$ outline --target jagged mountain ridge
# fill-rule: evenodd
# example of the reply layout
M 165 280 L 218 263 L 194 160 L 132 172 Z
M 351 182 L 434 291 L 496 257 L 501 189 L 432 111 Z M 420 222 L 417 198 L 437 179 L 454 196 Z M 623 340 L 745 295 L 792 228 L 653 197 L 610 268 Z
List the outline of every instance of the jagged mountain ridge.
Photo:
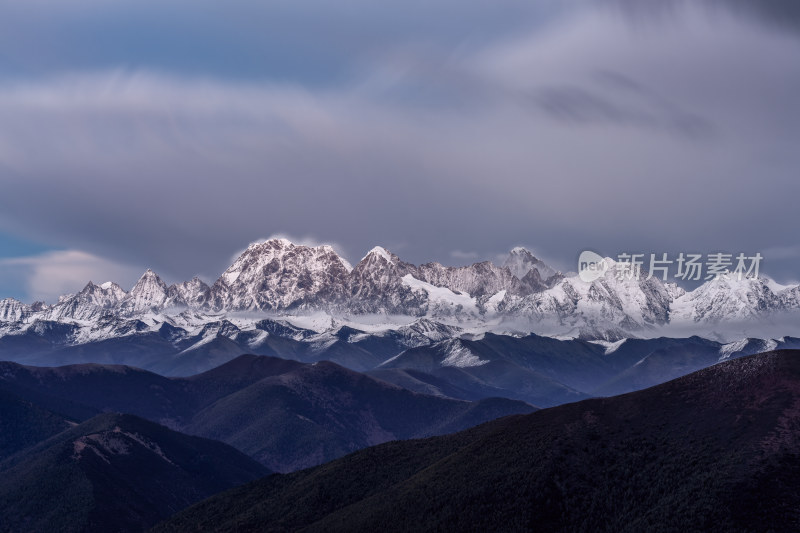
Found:
M 199 279 L 168 286 L 149 268 L 128 293 L 111 281 L 98 286 L 90 281 L 78 294 L 63 296 L 56 305 L 27 305 L 9 298 L 0 301 L 0 334 L 14 333 L 39 320 L 68 323 L 91 322 L 96 325 L 116 319 L 134 319 L 153 314 L 173 316 L 186 312 L 209 314 L 252 312 L 272 314 L 325 312 L 335 316 L 394 315 L 434 318 L 452 322 L 515 322 L 523 332 L 550 327 L 559 334 L 611 340 L 634 336 L 678 321 L 689 325 L 718 323 L 730 320 L 747 320 L 779 312 L 800 309 L 800 286 L 781 286 L 768 279 L 734 281 L 715 278 L 690 292 L 656 278 L 620 281 L 615 275 L 613 260 L 606 258 L 608 269 L 602 277 L 587 284 L 576 275 L 564 277 L 523 248 L 514 248 L 501 267 L 487 261 L 456 268 L 430 262 L 416 267 L 383 248 L 375 247 L 353 268 L 329 246 L 299 246 L 285 239 L 273 239 L 249 246 L 211 286 Z
M 94 320 L 108 315 L 109 311 L 128 317 L 151 312 L 156 313 L 183 307 L 207 312 L 240 311 L 309 311 L 321 309 L 354 314 L 381 313 L 423 316 L 429 311 L 431 298 L 425 291 L 402 279 L 410 274 L 414 279 L 451 292 L 456 296 L 466 294 L 484 300 L 501 291 L 522 296 L 544 288 L 537 267 L 545 268 L 544 264 L 528 253 L 530 263 L 522 280 L 516 277 L 507 266 L 499 267 L 487 261 L 464 267 L 447 267 L 435 262 L 417 266 L 402 261 L 395 255 L 380 247 L 374 248 L 353 268 L 328 245 L 313 247 L 294 244 L 284 238 L 250 245 L 225 272 L 210 286 L 198 278 L 168 287 L 156 273 L 148 269 L 128 293 L 110 281 L 99 286 L 90 281 L 79 293 L 62 297 L 58 303 L 46 308 L 40 318 L 51 320 Z M 31 307 L 12 299 L 5 299 L 0 305 L 0 320 L 11 322 L 29 318 L 34 312 Z

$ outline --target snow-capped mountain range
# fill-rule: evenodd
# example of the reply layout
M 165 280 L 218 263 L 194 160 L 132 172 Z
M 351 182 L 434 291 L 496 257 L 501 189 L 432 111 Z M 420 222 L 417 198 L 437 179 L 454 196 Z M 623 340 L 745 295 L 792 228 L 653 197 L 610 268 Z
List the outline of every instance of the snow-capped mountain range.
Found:
M 375 247 L 353 267 L 329 246 L 299 246 L 283 238 L 251 244 L 211 286 L 197 278 L 168 287 L 154 271 L 147 270 L 129 292 L 111 281 L 98 285 L 90 281 L 79 293 L 62 297 L 53 305 L 38 303 L 29 305 L 10 298 L 0 300 L 0 336 L 19 333 L 43 323 L 68 325 L 83 332 L 74 339 L 94 339 L 121 336 L 119 324 L 139 321 L 134 329 L 205 324 L 232 317 L 251 320 L 283 316 L 305 324 L 315 321 L 318 332 L 331 328 L 331 324 L 382 324 L 392 330 L 422 319 L 457 328 L 459 334 L 492 331 L 548 334 L 556 336 L 614 341 L 622 338 L 653 336 L 670 327 L 696 328 L 692 331 L 709 334 L 730 323 L 767 323 L 786 312 L 800 310 L 800 286 L 782 286 L 769 279 L 714 279 L 687 293 L 675 284 L 661 282 L 658 278 L 618 280 L 612 259 L 606 258 L 609 267 L 603 276 L 587 284 L 576 275 L 564 276 L 523 248 L 514 248 L 501 266 L 487 261 L 457 268 L 434 263 L 413 266 L 382 247 Z

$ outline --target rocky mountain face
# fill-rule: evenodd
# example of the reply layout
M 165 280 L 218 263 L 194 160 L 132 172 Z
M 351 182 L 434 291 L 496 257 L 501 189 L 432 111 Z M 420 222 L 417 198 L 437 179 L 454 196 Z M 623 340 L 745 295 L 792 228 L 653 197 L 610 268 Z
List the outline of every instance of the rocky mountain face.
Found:
M 547 288 L 539 267 L 553 280 L 554 272 L 528 252 L 515 251 L 515 270 L 524 273 L 521 278 L 514 275 L 508 266 L 499 267 L 488 261 L 462 267 L 447 267 L 435 262 L 417 266 L 404 262 L 396 255 L 381 247 L 374 247 L 353 269 L 329 246 L 308 247 L 295 245 L 283 239 L 275 239 L 263 243 L 251 245 L 213 285 L 207 307 L 215 311 L 243 311 L 262 310 L 271 311 L 326 310 L 352 314 L 380 313 L 419 316 L 429 313 L 437 305 L 431 305 L 435 298 L 430 292 L 437 292 L 438 300 L 449 297 L 468 296 L 476 299 L 477 306 L 500 292 L 522 296 Z M 431 291 L 425 284 L 444 291 Z
M 420 266 L 417 270 L 416 278 L 438 287 L 444 287 L 456 293 L 465 293 L 480 299 L 489 297 L 503 290 L 517 294 L 525 292 L 519 278 L 515 277 L 508 268 L 496 266 L 490 262 L 486 261 L 463 267 L 446 267 L 438 263 L 428 263 Z
M 168 287 L 153 270 L 148 269 L 142 276 L 128 294 L 124 297 L 120 303 L 120 309 L 124 315 L 132 315 L 149 312 L 156 312 L 162 309 L 167 299 Z
M 624 331 L 635 332 L 654 326 L 661 326 L 669 323 L 671 306 L 676 298 L 684 293 L 678 286 L 663 283 L 656 278 L 633 280 L 617 278 L 614 261 L 608 258 L 604 261 L 608 266 L 603 276 L 589 283 L 582 281 L 578 276 L 560 279 L 552 288 L 523 297 L 516 297 L 507 293 L 499 305 L 505 314 L 530 317 L 540 322 L 552 322 L 563 325 L 569 325 L 585 332 L 608 330 L 610 324 Z
M 190 308 L 203 308 L 209 301 L 211 294 L 210 287 L 198 277 L 195 277 L 191 280 L 168 287 L 166 307 L 179 307 L 184 306 Z
M 213 317 L 235 312 L 257 312 L 269 314 L 309 314 L 321 312 L 336 316 L 360 317 L 370 315 L 424 317 L 453 324 L 471 324 L 479 330 L 482 324 L 509 323 L 509 330 L 534 331 L 576 337 L 613 340 L 640 335 L 671 324 L 706 325 L 768 317 L 776 313 L 800 309 L 800 286 L 781 286 L 768 279 L 713 279 L 690 292 L 656 278 L 617 279 L 614 260 L 606 259 L 606 274 L 588 284 L 575 275 L 563 276 L 521 247 L 512 250 L 501 267 L 486 261 L 456 268 L 434 263 L 413 266 L 382 247 L 375 247 L 353 268 L 329 246 L 299 246 L 283 238 L 250 245 L 210 287 L 198 278 L 168 287 L 155 272 L 148 270 L 128 293 L 112 282 L 97 285 L 91 282 L 77 294 L 63 296 L 57 304 L 29 306 L 12 299 L 0 300 L 0 335 L 21 332 L 39 321 L 90 324 L 95 331 L 105 328 L 106 335 L 112 337 L 121 320 L 130 321 L 153 315 L 175 317 L 179 323 L 188 315 Z M 138 326 L 127 323 L 124 329 Z
M 510 252 L 503 264 L 503 267 L 508 268 L 511 273 L 519 279 L 524 281 L 529 274 L 534 274 L 534 278 L 540 280 L 546 288 L 553 285 L 562 277 L 561 273 L 556 271 L 539 259 L 526 249 L 521 247 L 515 247 Z
M 16 322 L 27 318 L 31 313 L 31 307 L 13 298 L 6 298 L 0 301 L 0 321 L 11 322 Z
M 64 319 L 87 320 L 98 319 L 118 308 L 119 305 L 128 294 L 115 283 L 108 282 L 101 285 L 97 285 L 89 281 L 87 285 L 77 294 L 62 300 L 58 304 L 47 309 L 44 313 L 44 318 L 48 320 L 59 320 Z
M 326 305 L 334 305 L 345 298 L 346 281 L 351 268 L 330 246 L 309 247 L 296 245 L 285 239 L 275 239 L 251 245 L 241 255 L 220 277 L 211 288 L 210 307 L 215 310 L 264 311 L 313 309 Z
M 283 238 L 250 245 L 240 256 L 210 287 L 198 278 L 168 287 L 154 271 L 148 270 L 128 293 L 111 282 L 98 285 L 91 282 L 79 293 L 65 296 L 56 304 L 45 308 L 41 318 L 49 320 L 95 320 L 111 312 L 126 316 L 155 313 L 184 308 L 206 312 L 247 311 L 287 312 L 324 310 L 353 314 L 378 313 L 423 316 L 432 308 L 430 290 L 407 277 L 444 291 L 437 296 L 473 296 L 479 304 L 501 291 L 520 296 L 542 290 L 547 286 L 539 269 L 549 275 L 552 270 L 527 252 L 514 251 L 517 262 L 513 265 L 522 278 L 515 276 L 508 266 L 499 267 L 487 261 L 463 267 L 447 267 L 434 262 L 419 266 L 407 263 L 383 248 L 375 247 L 353 268 L 328 245 L 313 247 L 294 244 Z M 0 303 L 0 320 L 11 322 L 30 317 L 33 312 L 30 307 L 11 298 Z
M 747 279 L 743 280 L 720 278 L 709 281 L 693 291 L 683 294 L 676 298 L 672 307 L 672 318 L 676 320 L 699 322 L 718 322 L 724 320 L 743 320 L 754 319 L 770 311 L 798 308 L 798 287 L 784 287 L 766 279 Z
M 403 283 L 403 278 L 408 275 L 414 276 L 416 269 L 414 265 L 401 261 L 399 257 L 381 247 L 375 247 L 353 268 L 346 281 L 348 295 L 350 299 L 349 308 L 356 313 L 410 314 L 417 316 L 424 313 L 426 302 L 425 296 L 414 292 L 409 286 Z

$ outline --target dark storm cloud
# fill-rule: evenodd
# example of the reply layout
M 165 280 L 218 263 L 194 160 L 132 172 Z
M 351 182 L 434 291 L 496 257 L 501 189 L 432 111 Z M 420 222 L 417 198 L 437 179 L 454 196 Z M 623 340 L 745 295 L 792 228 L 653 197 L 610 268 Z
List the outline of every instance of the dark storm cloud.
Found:
M 632 80 L 617 73 L 603 72 L 597 77 L 610 86 L 616 94 L 611 96 L 604 95 L 590 87 L 570 86 L 548 87 L 538 90 L 533 99 L 543 110 L 553 118 L 578 124 L 600 124 L 607 123 L 660 130 L 688 137 L 701 138 L 712 134 L 713 129 L 710 123 L 700 115 L 682 110 L 677 106 L 660 98 Z
M 800 31 L 800 4 L 794 0 L 690 0 L 697 5 L 702 5 L 712 9 L 723 10 L 768 24 L 774 27 L 795 31 Z M 689 2 L 685 0 L 599 0 L 600 2 L 612 5 L 620 6 L 630 14 L 636 17 L 653 16 L 672 16 Z
M 332 19 L 297 51 L 283 37 L 262 37 L 209 5 L 192 10 L 176 25 L 175 43 L 165 42 L 168 29 L 154 35 L 165 54 L 115 42 L 108 52 L 35 48 L 12 56 L 36 75 L 7 75 L 0 84 L 0 231 L 126 265 L 151 266 L 173 281 L 199 274 L 213 279 L 248 242 L 274 234 L 334 243 L 354 262 L 375 244 L 383 244 L 409 261 L 465 262 L 526 243 L 567 270 L 582 248 L 604 252 L 742 251 L 778 250 L 771 274 L 788 276 L 797 271 L 796 199 L 800 136 L 800 40 L 742 16 L 709 18 L 690 5 L 679 8 L 670 22 L 643 28 L 606 10 L 590 7 L 524 21 L 483 4 L 480 9 L 445 2 L 431 6 L 430 17 L 419 14 L 424 7 L 379 9 L 355 3 L 307 15 L 283 4 L 265 24 L 271 27 Z M 271 38 L 293 71 L 248 66 Z M 185 50 L 187 60 L 180 59 L 181 40 L 202 43 L 217 30 L 220 55 L 201 60 L 213 45 Z M 241 43 L 243 56 L 234 74 L 214 63 L 239 57 L 226 38 Z M 103 11 L 82 24 L 102 25 Z M 82 42 L 70 32 L 53 41 Z M 337 74 L 321 74 L 327 60 Z M 156 23 L 148 19 L 135 23 L 150 28 Z M 223 20 L 235 26 L 223 32 Z

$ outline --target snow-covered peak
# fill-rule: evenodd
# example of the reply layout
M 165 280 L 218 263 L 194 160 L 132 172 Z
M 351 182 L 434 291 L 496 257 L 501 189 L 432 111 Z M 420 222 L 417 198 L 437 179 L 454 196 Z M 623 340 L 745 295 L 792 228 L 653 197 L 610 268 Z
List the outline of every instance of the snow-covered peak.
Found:
M 397 260 L 397 256 L 395 256 L 390 252 L 384 248 L 380 246 L 374 246 L 362 259 L 362 261 L 367 259 L 371 257 L 382 259 L 387 262 L 392 262 Z
M 95 294 L 94 298 L 102 298 L 109 302 L 115 303 L 124 298 L 127 293 L 120 286 L 113 282 L 109 281 L 99 285 L 95 285 L 90 281 L 87 285 L 81 292 L 85 294 L 90 293 Z
M 248 246 L 247 250 L 255 250 L 267 248 L 278 249 L 285 249 L 290 248 L 295 246 L 295 244 L 289 240 L 285 238 L 273 238 L 265 241 L 261 241 L 252 243 Z
M 0 301 L 0 321 L 14 322 L 22 320 L 31 314 L 31 310 L 29 306 L 13 298 L 6 298 Z
M 546 280 L 557 273 L 556 271 L 539 259 L 534 256 L 530 251 L 523 247 L 519 246 L 512 249 L 502 265 L 510 270 L 510 272 L 520 280 L 534 268 L 537 269 L 542 280 Z
M 90 280 L 78 294 L 86 293 L 90 293 L 98 289 L 103 290 L 100 286 L 95 284 Z
M 221 276 L 220 280 L 229 285 L 233 284 L 245 272 L 251 272 L 255 268 L 261 268 L 275 261 L 282 264 L 298 259 L 308 260 L 307 269 L 311 271 L 320 271 L 332 266 L 343 269 L 349 272 L 351 268 L 348 262 L 339 256 L 330 245 L 322 245 L 314 247 L 295 244 L 284 238 L 276 238 L 264 242 L 251 244 Z
M 102 285 L 97 285 L 90 281 L 79 293 L 65 298 L 59 299 L 59 303 L 43 311 L 45 319 L 52 320 L 68 319 L 89 320 L 99 318 L 113 309 L 126 297 L 127 293 L 117 284 L 109 282 Z
M 148 268 L 121 303 L 121 309 L 126 314 L 147 312 L 160 310 L 167 300 L 168 294 L 168 289 L 166 285 L 156 273 Z
M 324 307 L 343 298 L 347 276 L 352 267 L 328 245 L 314 246 L 296 245 L 285 239 L 273 239 L 250 245 L 220 277 L 212 288 L 212 306 L 219 309 L 238 310 L 274 310 L 315 306 Z
M 632 332 L 668 323 L 670 306 L 674 292 L 656 278 L 646 279 L 646 274 L 639 277 L 618 277 L 616 270 L 616 262 L 610 258 L 604 258 L 605 270 L 599 278 L 590 282 L 584 281 L 577 275 L 564 278 L 547 290 L 527 296 L 523 299 L 504 302 L 505 315 L 518 316 L 527 316 L 538 321 L 547 327 L 561 327 L 582 328 L 584 332 L 595 331 L 599 334 L 607 330 L 620 330 Z
M 210 293 L 210 287 L 203 281 L 199 277 L 195 276 L 191 280 L 170 286 L 168 289 L 168 299 L 167 306 L 186 306 L 192 308 L 201 308 L 207 303 Z
M 0 319 L 7 329 L 24 327 L 36 320 L 91 323 L 135 319 L 149 325 L 154 316 L 175 317 L 185 312 L 231 317 L 243 311 L 295 316 L 318 313 L 349 319 L 374 314 L 406 317 L 397 323 L 412 324 L 412 318 L 427 317 L 402 330 L 408 344 L 431 342 L 456 335 L 438 323 L 456 324 L 468 331 L 473 323 L 478 330 L 492 322 L 510 324 L 511 330 L 553 334 L 576 332 L 582 338 L 615 341 L 627 336 L 644 334 L 666 325 L 686 323 L 691 326 L 761 317 L 772 312 L 800 309 L 800 285 L 785 286 L 767 278 L 758 280 L 721 277 L 688 292 L 673 283 L 664 283 L 658 278 L 618 276 L 618 262 L 608 256 L 601 261 L 606 270 L 594 281 L 584 282 L 576 273 L 565 277 L 558 273 L 542 279 L 553 271 L 522 246 L 511 250 L 503 268 L 486 261 L 466 266 L 452 267 L 430 262 L 417 266 L 403 261 L 381 245 L 372 248 L 353 270 L 329 245 L 307 246 L 279 238 L 251 244 L 211 287 L 198 278 L 167 287 L 155 272 L 148 268 L 128 294 L 112 281 L 97 285 L 90 282 L 77 294 L 64 296 L 53 306 L 29 306 L 8 298 L 0 303 Z M 18 326 L 10 322 L 27 322 Z
M 107 282 L 100 285 L 95 285 L 91 281 L 75 296 L 83 295 L 88 296 L 96 303 L 100 302 L 100 300 L 104 300 L 107 304 L 115 303 L 124 298 L 127 293 L 118 285 L 112 282 Z
M 166 284 L 161 279 L 153 270 L 148 268 L 130 291 L 131 294 L 140 294 L 154 287 L 162 287 L 166 290 Z
M 403 314 L 413 316 L 417 316 L 425 313 L 420 307 L 425 303 L 423 297 L 413 295 L 409 289 L 403 285 L 402 278 L 407 274 L 415 275 L 418 267 L 404 262 L 398 257 L 382 247 L 376 247 L 368 252 L 349 274 L 347 282 L 347 292 L 349 296 L 348 307 L 358 313 L 376 313 Z
M 780 285 L 767 278 L 741 278 L 730 275 L 715 278 L 704 283 L 692 291 L 686 293 L 674 301 L 670 317 L 673 322 L 691 323 L 704 322 L 715 323 L 725 320 L 743 320 L 774 312 L 796 307 L 797 303 L 786 297 L 793 288 Z

